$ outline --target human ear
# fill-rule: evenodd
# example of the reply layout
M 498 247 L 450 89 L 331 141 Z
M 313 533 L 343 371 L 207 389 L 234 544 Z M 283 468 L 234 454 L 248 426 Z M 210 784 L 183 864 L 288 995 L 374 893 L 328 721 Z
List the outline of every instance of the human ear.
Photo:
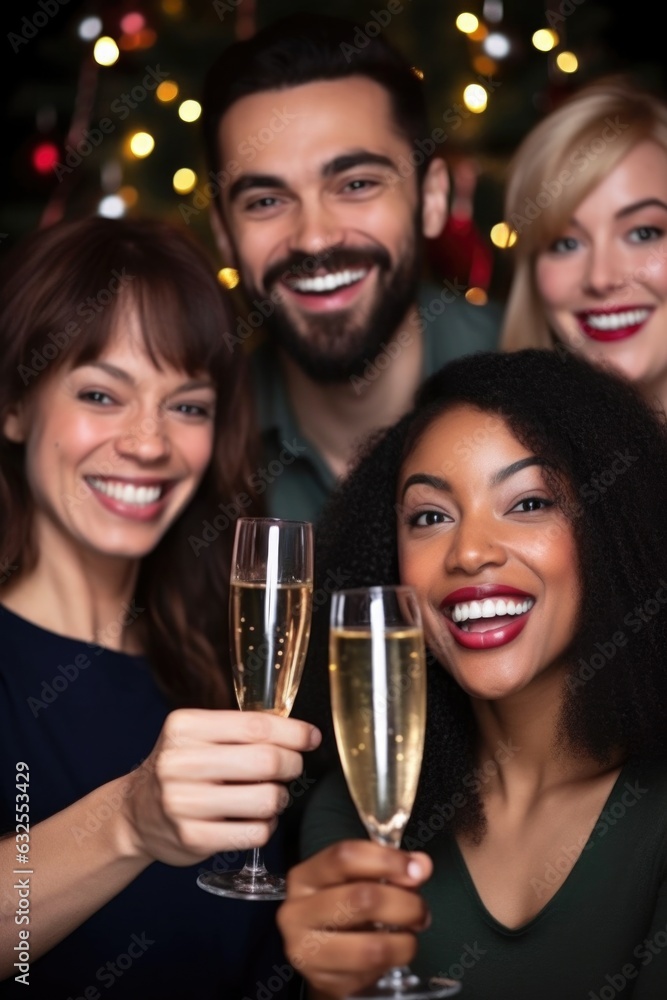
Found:
M 445 162 L 441 158 L 437 157 L 432 160 L 427 169 L 422 185 L 422 232 L 425 238 L 435 238 L 441 234 L 447 218 L 448 211 L 449 177 Z
M 23 408 L 19 405 L 9 410 L 4 419 L 2 427 L 3 433 L 6 439 L 15 443 L 23 443 L 25 440 L 25 422 Z

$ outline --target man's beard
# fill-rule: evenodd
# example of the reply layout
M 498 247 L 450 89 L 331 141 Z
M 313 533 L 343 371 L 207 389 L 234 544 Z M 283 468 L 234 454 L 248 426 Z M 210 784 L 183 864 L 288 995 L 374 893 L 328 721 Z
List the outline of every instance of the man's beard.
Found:
M 375 296 L 362 317 L 358 317 L 358 308 L 343 309 L 329 313 L 299 314 L 298 327 L 276 294 L 270 295 L 275 308 L 266 322 L 274 344 L 285 351 L 306 375 L 319 384 L 334 384 L 361 376 L 395 334 L 400 323 L 416 300 L 421 271 L 421 260 L 417 252 L 416 234 L 392 273 L 390 255 L 382 248 L 333 248 L 318 259 L 318 268 L 304 271 L 304 254 L 293 253 L 269 269 L 264 276 L 264 288 L 272 291 L 286 272 L 299 276 L 316 274 L 320 263 L 324 263 L 328 272 L 375 266 L 377 271 Z M 251 300 L 267 296 L 251 286 L 246 290 Z

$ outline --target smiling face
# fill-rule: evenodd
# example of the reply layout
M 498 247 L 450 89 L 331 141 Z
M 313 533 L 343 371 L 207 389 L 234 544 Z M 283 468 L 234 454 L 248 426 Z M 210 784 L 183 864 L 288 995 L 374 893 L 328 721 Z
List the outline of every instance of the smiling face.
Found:
M 410 162 L 411 146 L 395 125 L 388 93 L 373 80 L 361 76 L 332 81 L 321 81 L 277 91 L 259 92 L 238 100 L 224 115 L 220 128 L 221 162 L 236 165 L 234 179 L 223 192 L 225 230 L 217 233 L 222 252 L 235 258 L 250 302 L 262 308 L 274 337 L 311 377 L 322 382 L 343 380 L 360 371 L 392 335 L 415 299 L 420 269 L 418 249 L 422 234 L 434 237 L 443 229 L 446 209 L 446 174 L 441 160 L 432 162 L 420 195 L 416 171 Z
M 559 340 L 596 363 L 608 363 L 639 384 L 647 396 L 656 396 L 667 406 L 667 152 L 654 142 L 645 141 L 634 147 L 580 204 L 559 238 L 536 258 L 535 281 L 549 324 Z
M 100 357 L 90 362 L 42 374 L 43 382 L 22 406 L 5 419 L 5 436 L 25 445 L 26 476 L 35 504 L 35 523 L 38 545 L 55 532 L 77 551 L 136 560 L 152 550 L 197 489 L 212 454 L 215 392 L 207 375 L 195 378 L 166 364 L 159 371 L 146 353 L 134 310 L 119 312 L 119 327 Z
M 500 417 L 466 406 L 456 406 L 435 419 L 418 440 L 399 475 L 398 547 L 401 581 L 417 588 L 428 645 L 462 688 L 474 698 L 497 700 L 521 690 L 559 662 L 573 638 L 579 602 L 578 559 L 573 532 L 546 481 L 541 462 L 514 437 Z

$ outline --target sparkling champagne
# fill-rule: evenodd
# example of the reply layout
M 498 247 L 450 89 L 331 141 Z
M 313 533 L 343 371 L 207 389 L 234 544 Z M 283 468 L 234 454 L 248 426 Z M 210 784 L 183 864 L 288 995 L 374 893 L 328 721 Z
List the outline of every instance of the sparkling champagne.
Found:
M 426 708 L 426 673 L 423 634 L 419 627 L 393 627 L 372 638 L 369 627 L 333 627 L 330 634 L 330 676 L 334 725 L 337 744 L 347 783 L 357 809 L 371 837 L 397 846 L 413 805 L 421 766 Z
M 265 583 L 231 582 L 231 622 L 233 638 L 233 667 L 236 695 L 240 708 L 245 711 L 270 711 L 281 716 L 289 716 L 299 686 L 309 641 L 312 603 L 312 583 L 283 584 L 268 590 Z

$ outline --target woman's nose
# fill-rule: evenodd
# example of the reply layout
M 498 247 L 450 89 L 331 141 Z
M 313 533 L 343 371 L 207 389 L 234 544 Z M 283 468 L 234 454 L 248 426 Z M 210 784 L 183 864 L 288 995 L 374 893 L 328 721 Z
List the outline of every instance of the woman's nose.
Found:
M 156 462 L 168 457 L 170 453 L 170 443 L 160 418 L 146 417 L 137 424 L 130 425 L 119 434 L 116 444 L 117 451 L 124 457 L 130 457 L 142 462 Z
M 502 566 L 507 558 L 506 550 L 500 539 L 497 526 L 489 522 L 487 518 L 476 516 L 464 516 L 450 536 L 451 542 L 445 558 L 445 566 L 448 572 L 462 571 L 469 575 L 475 574 L 488 565 Z

